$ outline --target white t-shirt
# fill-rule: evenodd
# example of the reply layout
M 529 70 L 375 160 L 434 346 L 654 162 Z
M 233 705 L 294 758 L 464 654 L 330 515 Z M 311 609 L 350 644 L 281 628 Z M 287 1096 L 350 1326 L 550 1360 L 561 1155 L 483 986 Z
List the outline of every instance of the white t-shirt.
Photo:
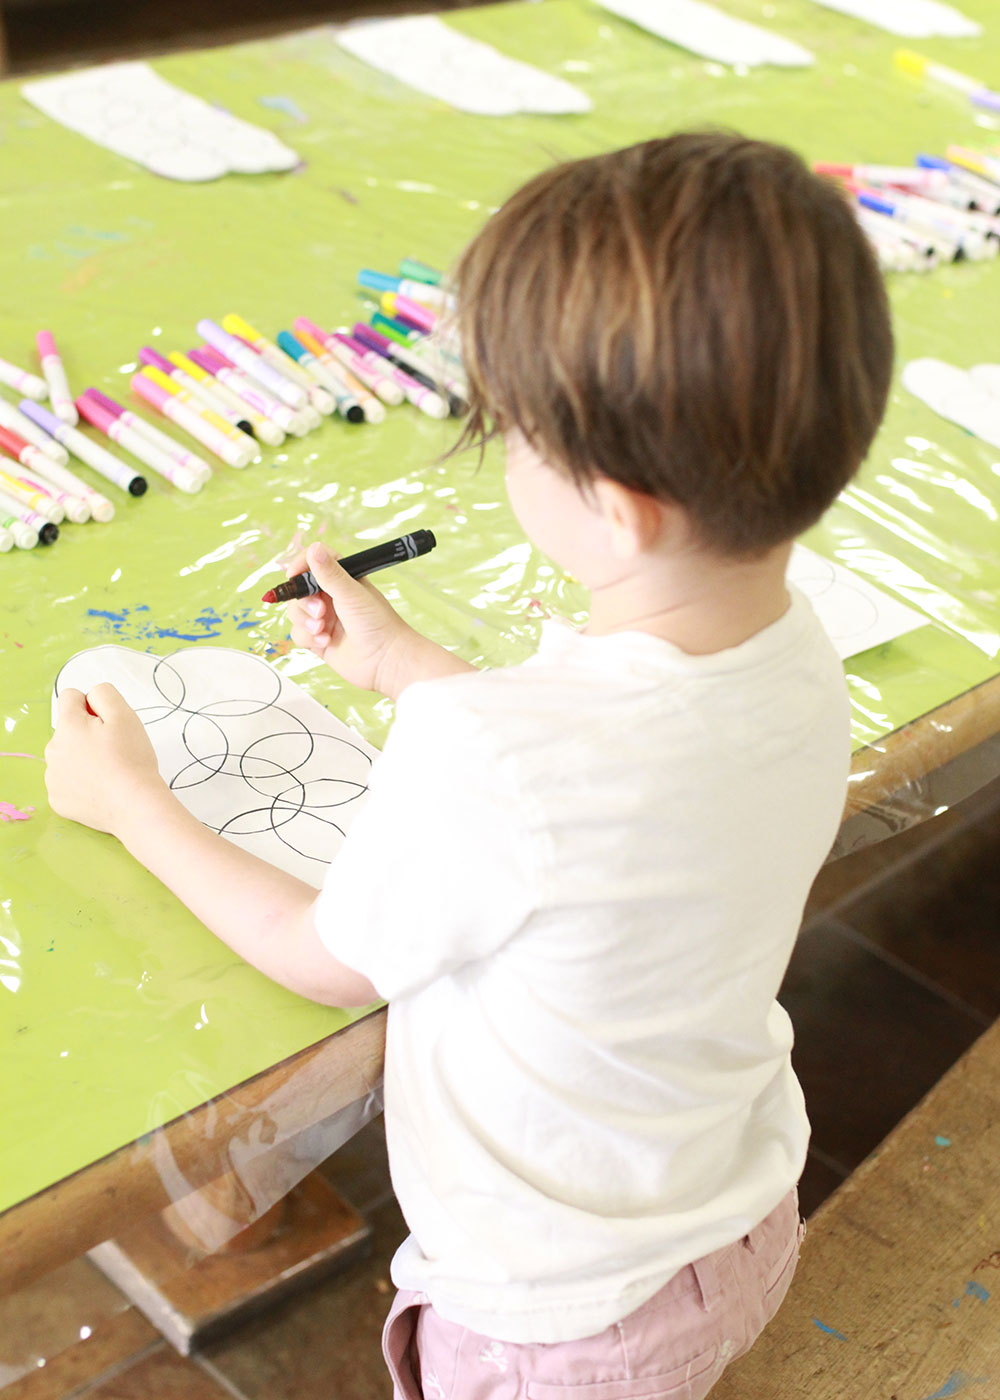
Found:
M 536 655 L 520 666 L 415 684 L 404 692 L 366 804 L 328 873 L 315 918 L 324 944 L 389 999 L 384 1108 L 392 1179 L 410 1234 L 392 1261 L 395 1285 L 425 1291 L 442 1316 L 503 1341 L 553 1342 L 593 1335 L 639 1306 L 686 1264 L 746 1234 L 789 1192 L 803 1169 L 809 1133 L 802 1095 L 790 1065 L 792 1025 L 775 1000 L 812 880 L 835 838 L 845 798 L 849 758 L 848 706 L 842 666 L 804 597 L 793 590 L 791 607 L 780 620 L 735 649 L 695 657 L 642 632 L 592 637 L 549 622 Z

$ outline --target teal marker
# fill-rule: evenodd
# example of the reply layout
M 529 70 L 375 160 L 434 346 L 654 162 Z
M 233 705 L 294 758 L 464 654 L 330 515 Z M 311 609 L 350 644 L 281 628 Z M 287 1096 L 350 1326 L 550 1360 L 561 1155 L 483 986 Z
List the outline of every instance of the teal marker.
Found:
M 401 277 L 434 286 L 440 285 L 443 280 L 443 273 L 413 258 L 405 258 L 400 261 L 399 272 Z

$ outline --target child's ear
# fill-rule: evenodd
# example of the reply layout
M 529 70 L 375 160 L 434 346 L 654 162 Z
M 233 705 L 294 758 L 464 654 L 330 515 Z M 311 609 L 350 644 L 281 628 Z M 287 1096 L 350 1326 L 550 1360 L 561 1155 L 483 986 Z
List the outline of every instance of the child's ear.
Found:
M 612 556 L 621 559 L 630 559 L 648 551 L 661 541 L 664 530 L 671 528 L 671 507 L 651 496 L 604 477 L 599 477 L 591 485 L 595 503 L 609 533 L 609 545 Z

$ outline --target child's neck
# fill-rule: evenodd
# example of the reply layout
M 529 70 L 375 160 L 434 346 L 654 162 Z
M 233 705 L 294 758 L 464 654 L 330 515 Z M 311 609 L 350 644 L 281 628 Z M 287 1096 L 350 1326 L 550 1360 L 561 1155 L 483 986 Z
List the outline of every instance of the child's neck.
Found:
M 699 551 L 666 558 L 656 554 L 642 556 L 592 588 L 588 635 L 600 635 L 623 631 L 641 631 L 661 638 L 690 654 L 709 654 L 737 646 L 779 619 L 790 605 L 784 578 L 791 546 L 785 544 L 754 560 L 724 560 Z

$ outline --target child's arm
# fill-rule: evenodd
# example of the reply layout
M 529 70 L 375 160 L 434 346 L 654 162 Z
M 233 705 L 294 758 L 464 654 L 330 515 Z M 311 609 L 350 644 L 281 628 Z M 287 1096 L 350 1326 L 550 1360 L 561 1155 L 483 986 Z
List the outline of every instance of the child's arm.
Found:
M 471 671 L 475 668 L 414 630 L 399 616 L 377 588 L 366 580 L 354 580 L 343 570 L 324 546 L 315 544 L 289 567 L 292 575 L 309 568 L 325 591 L 287 606 L 293 641 L 321 656 L 325 663 L 354 685 L 380 692 L 395 700 L 409 683 Z
M 317 891 L 211 832 L 177 800 L 158 772 L 154 752 L 141 721 L 111 684 L 96 686 L 86 698 L 78 689 L 60 693 L 58 726 L 46 750 L 46 783 L 52 808 L 61 815 L 116 836 L 134 857 L 171 889 L 204 924 L 241 957 L 275 981 L 310 999 L 336 1006 L 362 1006 L 379 998 L 370 981 L 333 957 L 320 941 L 312 918 Z

